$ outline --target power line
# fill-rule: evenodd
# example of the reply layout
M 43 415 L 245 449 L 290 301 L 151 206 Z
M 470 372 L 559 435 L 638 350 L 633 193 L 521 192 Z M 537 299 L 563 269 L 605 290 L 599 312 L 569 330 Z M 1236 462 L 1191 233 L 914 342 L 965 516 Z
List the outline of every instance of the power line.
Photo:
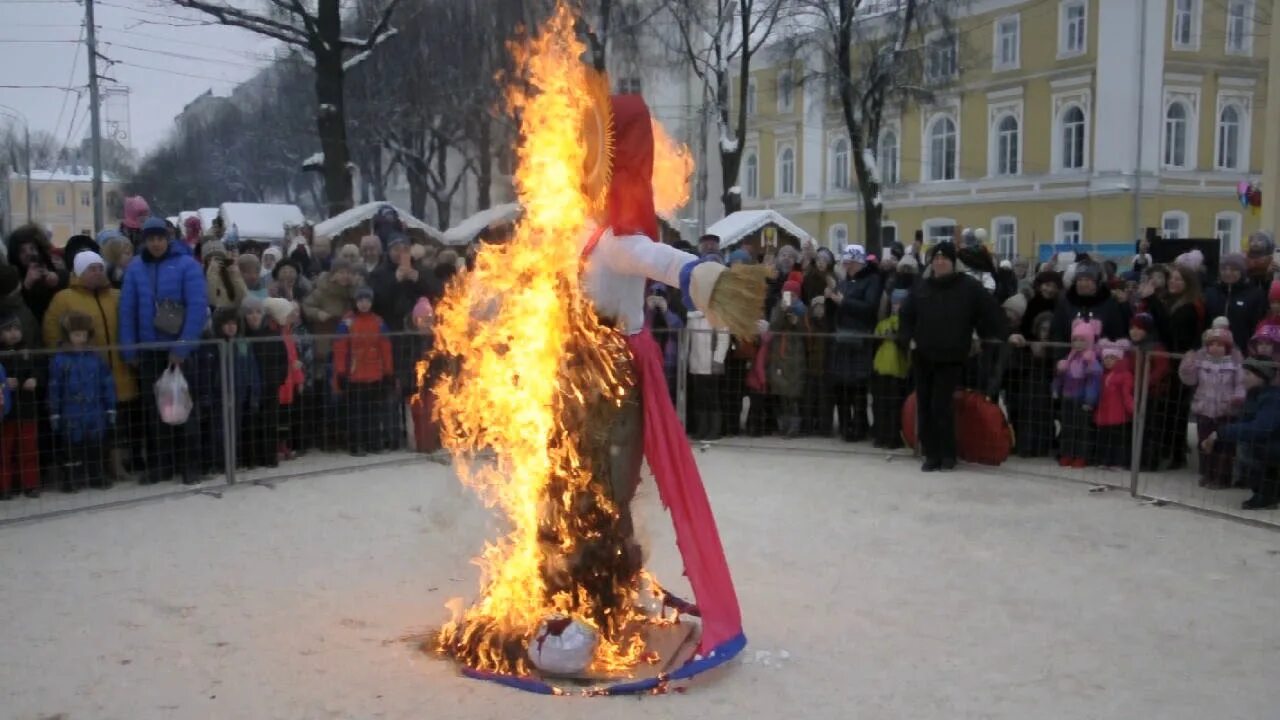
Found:
M 74 87 L 40 84 L 27 84 L 23 85 L 15 84 L 0 84 L 0 89 L 40 89 L 57 90 L 65 92 L 77 92 L 83 88 L 78 87 Z
M 61 126 L 61 121 L 65 112 L 68 95 L 64 95 L 57 119 L 53 128 L 55 136 Z M 71 87 L 74 78 L 80 49 L 78 44 L 76 50 L 73 54 L 72 66 L 68 80 L 66 84 Z M 83 24 L 81 24 L 80 31 L 80 37 L 83 37 L 84 29 Z M 80 96 L 77 92 L 77 102 Z
M 263 66 L 254 64 L 222 59 L 198 56 L 130 45 L 116 42 L 104 41 L 103 44 L 109 47 L 121 48 L 182 59 L 247 67 L 260 70 Z
M 114 64 L 141 69 L 165 73 L 185 77 L 222 82 L 237 85 L 246 81 L 244 80 L 232 80 L 225 78 L 211 76 L 177 71 L 166 68 L 162 68 L 125 61 L 113 61 Z
M 81 40 L 50 39 L 44 40 L 11 39 L 0 38 L 0 44 L 79 44 Z

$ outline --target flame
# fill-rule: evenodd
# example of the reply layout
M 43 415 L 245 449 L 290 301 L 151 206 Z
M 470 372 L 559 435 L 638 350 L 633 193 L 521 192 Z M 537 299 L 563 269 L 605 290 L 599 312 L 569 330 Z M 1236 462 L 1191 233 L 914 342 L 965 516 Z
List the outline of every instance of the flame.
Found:
M 520 120 L 516 190 L 525 211 L 509 243 L 484 248 L 464 281 L 452 283 L 437 313 L 437 351 L 460 360 L 435 387 L 443 445 L 453 454 L 460 479 L 507 519 L 510 531 L 486 545 L 476 561 L 481 571 L 481 596 L 469 607 L 453 604 L 453 620 L 440 629 L 435 649 L 473 668 L 522 675 L 531 673 L 527 647 L 539 625 L 551 615 L 570 616 L 594 628 L 600 637 L 591 670 L 626 672 L 645 656 L 639 628 L 647 619 L 639 607 L 639 557 L 628 557 L 629 548 L 615 542 L 620 515 L 598 477 L 608 461 L 598 441 L 633 385 L 624 337 L 598 320 L 580 286 L 578 260 L 591 212 L 583 181 L 586 152 L 580 139 L 583 118 L 595 102 L 588 70 L 579 59 L 585 49 L 575 35 L 573 15 L 561 4 L 539 34 L 510 48 L 524 75 L 508 89 L 508 103 Z
M 694 161 L 689 148 L 673 139 L 655 118 L 652 123 L 654 138 L 654 163 L 652 184 L 656 211 L 659 216 L 669 216 L 688 203 L 691 195 L 690 178 L 694 169 Z

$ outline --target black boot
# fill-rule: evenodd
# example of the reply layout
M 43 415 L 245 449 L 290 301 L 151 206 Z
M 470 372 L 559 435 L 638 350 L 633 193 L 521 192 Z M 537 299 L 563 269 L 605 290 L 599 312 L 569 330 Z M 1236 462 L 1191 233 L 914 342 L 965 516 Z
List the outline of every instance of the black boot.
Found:
M 922 472 L 934 472 L 942 469 L 942 461 L 935 459 L 926 459 L 921 468 Z
M 1273 509 L 1280 506 L 1280 501 L 1274 498 L 1269 498 L 1255 493 L 1248 499 L 1242 503 L 1242 509 L 1249 510 L 1254 510 Z

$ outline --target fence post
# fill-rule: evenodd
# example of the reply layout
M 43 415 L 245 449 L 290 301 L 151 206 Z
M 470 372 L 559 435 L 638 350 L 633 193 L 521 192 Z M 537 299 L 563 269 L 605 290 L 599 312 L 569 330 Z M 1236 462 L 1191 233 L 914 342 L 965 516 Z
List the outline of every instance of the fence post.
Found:
M 219 349 L 222 404 L 222 431 L 224 439 L 224 467 L 227 486 L 236 483 L 235 473 L 237 459 L 236 455 L 237 421 L 234 365 L 231 360 L 231 343 L 219 342 Z
M 676 391 L 676 408 L 678 416 L 684 426 L 688 428 L 688 420 L 686 419 L 687 395 L 688 355 L 690 341 L 688 328 L 683 328 L 678 331 L 678 349 Z
M 1138 352 L 1141 361 L 1138 365 L 1139 372 L 1134 384 L 1135 402 L 1135 418 L 1132 426 L 1131 449 L 1130 491 L 1133 498 L 1138 496 L 1143 448 L 1142 440 L 1145 432 L 1146 417 L 1149 398 L 1149 384 L 1148 380 L 1150 372 L 1151 354 L 1147 352 Z

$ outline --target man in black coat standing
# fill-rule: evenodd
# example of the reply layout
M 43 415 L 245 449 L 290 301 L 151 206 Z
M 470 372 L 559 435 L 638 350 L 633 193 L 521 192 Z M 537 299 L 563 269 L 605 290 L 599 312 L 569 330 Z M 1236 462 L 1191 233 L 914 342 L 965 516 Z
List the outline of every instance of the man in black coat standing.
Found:
M 914 346 L 913 362 L 916 373 L 917 411 L 920 427 L 919 438 L 926 458 L 921 470 L 926 472 L 955 469 L 957 456 L 954 419 L 953 396 L 963 377 L 965 363 L 971 351 L 974 333 L 984 338 L 1002 340 L 1009 336 L 1004 314 L 991 294 L 973 277 L 956 272 L 957 249 L 953 243 L 945 242 L 934 247 L 930 254 L 931 275 L 917 284 L 900 310 L 900 331 L 903 341 Z
M 1218 317 L 1227 317 L 1236 348 L 1247 348 L 1257 325 L 1270 312 L 1266 291 L 1248 282 L 1245 277 L 1247 261 L 1242 253 L 1230 253 L 1222 257 L 1219 263 L 1219 282 L 1208 287 L 1204 293 L 1205 317 L 1211 320 Z

